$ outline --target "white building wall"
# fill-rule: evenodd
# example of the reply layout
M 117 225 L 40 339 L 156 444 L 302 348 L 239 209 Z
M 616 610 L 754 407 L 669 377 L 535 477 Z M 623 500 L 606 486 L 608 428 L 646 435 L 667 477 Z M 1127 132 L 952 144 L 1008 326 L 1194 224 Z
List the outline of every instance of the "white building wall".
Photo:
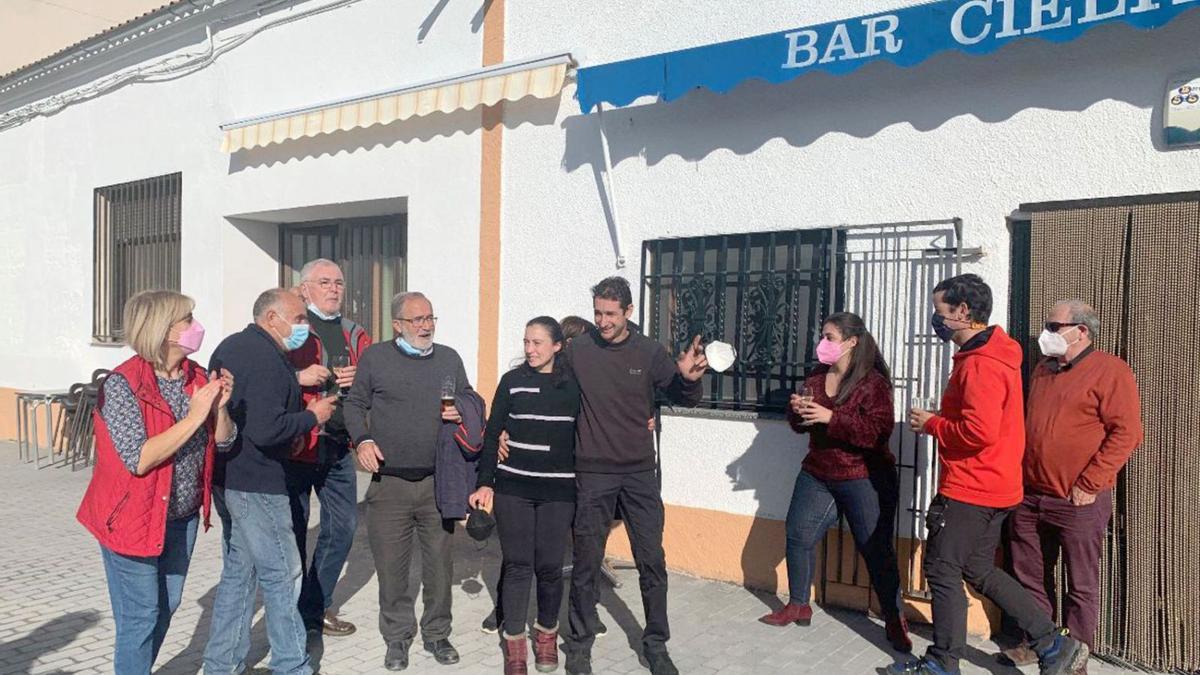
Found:
M 945 53 L 911 69 L 876 63 L 844 77 L 815 73 L 779 86 L 752 81 L 723 96 L 702 90 L 670 104 L 650 102 L 602 114 L 610 135 L 618 218 L 628 264 L 621 272 L 637 287 L 644 239 L 935 219 L 962 218 L 966 247 L 982 247 L 983 258 L 964 267 L 991 282 L 997 300 L 993 320 L 1007 322 L 1010 241 L 1005 219 L 1020 203 L 1193 190 L 1200 188 L 1200 150 L 1165 151 L 1157 141 L 1166 82 L 1171 75 L 1200 69 L 1192 38 L 1200 27 L 1200 12 L 1191 12 L 1155 32 L 1120 26 L 1101 27 L 1070 44 L 1052 44 L 1034 38 L 1016 43 L 984 58 Z M 589 284 L 615 271 L 613 242 L 599 184 L 603 168 L 597 115 L 582 115 L 569 85 L 552 120 L 538 101 L 509 106 L 509 120 L 539 112 L 545 120 L 513 127 L 505 136 L 502 354 L 518 354 L 523 321 L 536 314 L 590 313 Z M 580 13 L 562 12 L 559 3 L 533 1 L 509 4 L 507 56 L 514 59 L 568 46 L 586 66 L 859 15 L 917 3 L 886 1 L 732 3 L 713 1 L 686 4 L 614 0 Z M 673 504 L 782 519 L 804 446 L 781 422 L 669 418 L 664 423 L 664 499 Z
M 361 1 L 264 30 L 201 71 L 166 82 L 133 84 L 0 133 L 0 234 L 9 262 L 0 273 L 7 290 L 0 298 L 0 388 L 59 388 L 127 358 L 127 349 L 91 345 L 93 188 L 179 171 L 183 171 L 182 290 L 194 297 L 209 336 L 199 358 L 204 361 L 221 338 L 250 322 L 250 306 L 257 293 L 278 283 L 277 228 L 268 221 L 357 213 L 355 202 L 385 200 L 408 201 L 408 287 L 429 293 L 441 318 L 439 339 L 458 348 L 473 378 L 476 366 L 480 111 L 445 114 L 227 155 L 219 151 L 221 123 L 477 69 L 481 61 L 481 33 L 473 22 L 478 6 L 452 2 L 431 15 L 432 5 L 381 0 Z M 311 0 L 242 25 L 217 27 L 216 41 L 330 3 Z M 180 46 L 179 53 L 204 49 L 203 42 Z

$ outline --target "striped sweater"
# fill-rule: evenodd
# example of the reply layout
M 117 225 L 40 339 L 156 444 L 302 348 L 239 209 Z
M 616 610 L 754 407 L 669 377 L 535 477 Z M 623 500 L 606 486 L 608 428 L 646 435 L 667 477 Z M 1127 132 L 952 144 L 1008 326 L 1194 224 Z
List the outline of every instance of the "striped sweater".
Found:
M 479 462 L 478 485 L 492 487 L 501 494 L 551 501 L 573 501 L 575 497 L 575 421 L 580 409 L 580 392 L 577 382 L 571 377 L 555 385 L 553 375 L 532 372 L 524 365 L 505 374 L 498 384 L 486 430 L 483 450 Z M 508 431 L 509 458 L 503 463 L 497 463 L 499 439 L 503 431 Z

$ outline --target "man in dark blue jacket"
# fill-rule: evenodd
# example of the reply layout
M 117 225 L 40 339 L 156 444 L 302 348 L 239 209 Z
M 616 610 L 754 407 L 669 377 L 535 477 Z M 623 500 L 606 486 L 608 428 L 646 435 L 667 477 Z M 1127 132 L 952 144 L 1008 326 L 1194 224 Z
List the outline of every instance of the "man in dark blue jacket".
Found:
M 249 648 L 256 578 L 264 597 L 273 672 L 303 675 L 313 673 L 306 650 L 306 631 L 297 607 L 303 566 L 293 533 L 284 463 L 295 451 L 305 449 L 304 440 L 311 428 L 330 420 L 337 396 L 318 399 L 303 407 L 300 386 L 285 353 L 302 345 L 309 334 L 305 307 L 300 298 L 283 288 L 262 292 L 254 304 L 254 323 L 223 341 L 213 353 L 211 367 L 227 369 L 238 378 L 228 409 L 240 432 L 232 448 L 218 459 L 214 472 L 214 501 L 223 525 L 224 566 L 214 602 L 210 636 L 203 659 L 206 673 L 241 673 Z

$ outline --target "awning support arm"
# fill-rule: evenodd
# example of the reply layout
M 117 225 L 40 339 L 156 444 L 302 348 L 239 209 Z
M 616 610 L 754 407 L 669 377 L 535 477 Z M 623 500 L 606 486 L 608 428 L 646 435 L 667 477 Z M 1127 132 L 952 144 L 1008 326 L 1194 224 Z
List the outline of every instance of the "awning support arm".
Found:
M 617 199 L 608 137 L 603 115 L 605 104 L 602 102 L 597 105 L 597 114 L 601 145 L 604 162 L 604 172 L 611 223 L 611 234 L 613 238 L 615 253 L 615 267 L 622 270 L 626 265 L 620 222 L 618 215 Z

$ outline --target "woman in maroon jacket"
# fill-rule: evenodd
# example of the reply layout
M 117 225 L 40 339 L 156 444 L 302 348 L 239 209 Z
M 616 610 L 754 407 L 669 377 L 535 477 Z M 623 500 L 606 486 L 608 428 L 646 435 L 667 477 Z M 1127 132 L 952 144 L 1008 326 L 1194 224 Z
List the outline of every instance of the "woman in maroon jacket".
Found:
M 786 522 L 786 558 L 789 581 L 790 603 L 759 620 L 780 627 L 788 624 L 809 625 L 812 614 L 809 599 L 816 562 L 815 547 L 840 514 L 847 518 L 859 552 L 864 558 L 886 622 L 887 637 L 894 648 L 905 653 L 912 649 L 900 603 L 898 566 L 893 544 L 893 525 L 898 499 L 898 481 L 895 459 L 887 446 L 895 423 L 890 371 L 859 315 L 838 312 L 825 320 L 816 353 L 822 366 L 806 379 L 804 395 L 792 395 L 787 418 L 795 432 L 810 434 L 808 453 L 797 478 Z

